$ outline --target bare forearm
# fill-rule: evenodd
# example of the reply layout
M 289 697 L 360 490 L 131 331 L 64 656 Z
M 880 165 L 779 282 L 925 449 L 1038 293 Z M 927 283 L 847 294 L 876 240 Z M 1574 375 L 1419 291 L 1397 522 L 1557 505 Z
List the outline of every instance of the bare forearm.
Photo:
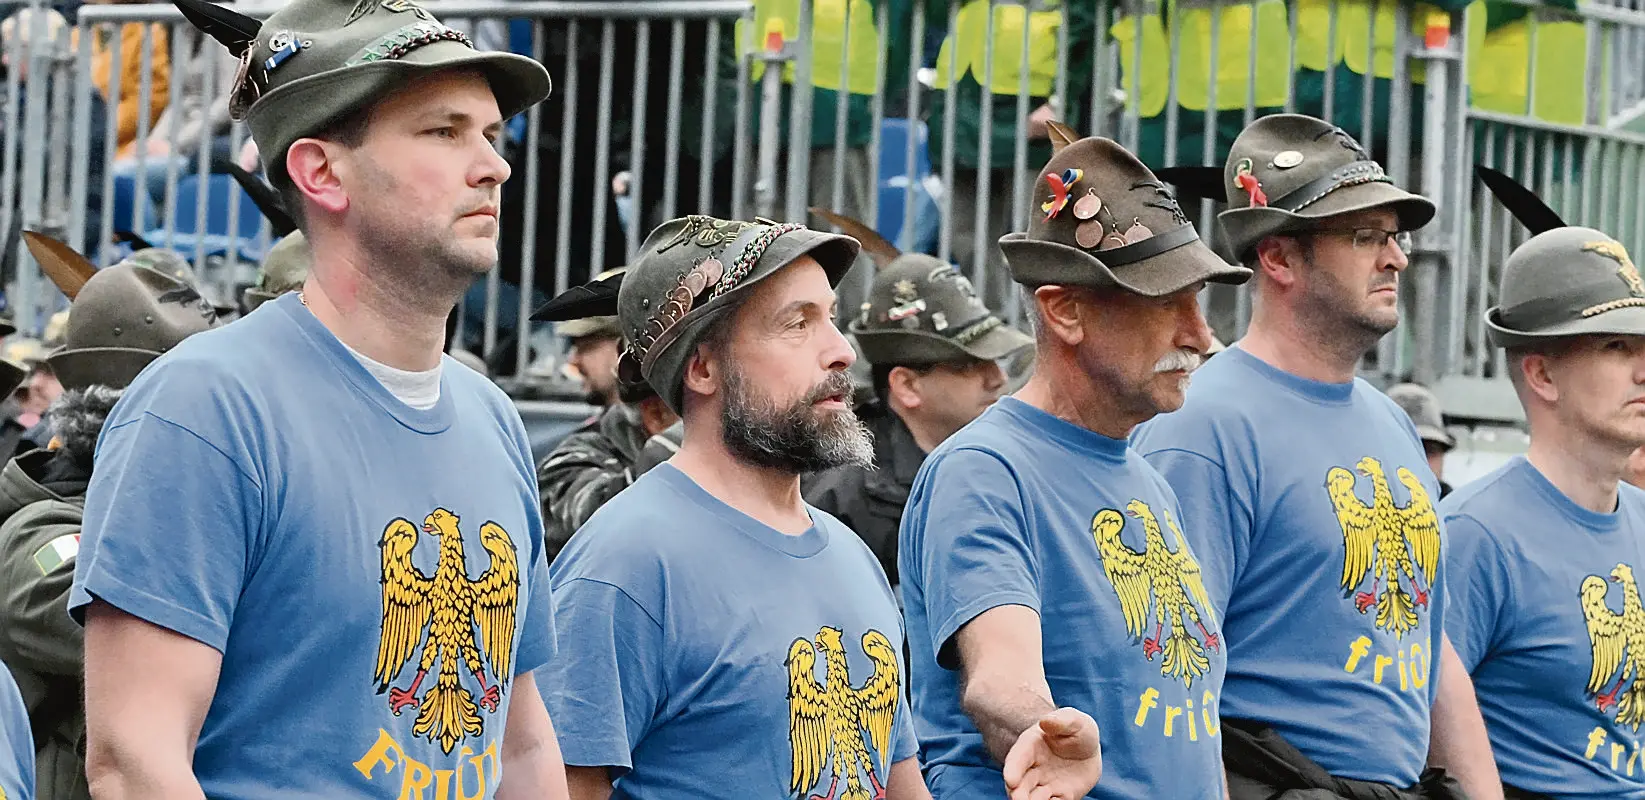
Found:
M 933 800 L 925 783 L 916 758 L 909 758 L 892 765 L 886 792 L 886 800 Z
M 1435 703 L 1431 712 L 1430 765 L 1444 769 L 1461 783 L 1470 800 L 1501 800 L 1504 795 L 1483 719 L 1478 707 L 1473 685 L 1460 660 L 1446 639 L 1441 659 L 1440 681 Z
M 140 743 L 116 743 L 88 738 L 87 770 L 90 795 L 97 800 L 172 800 L 205 800 L 204 792 L 192 772 L 190 759 L 183 754 L 175 754 L 169 757 L 153 748 L 143 748 Z
M 1056 708 L 1043 687 L 1022 684 L 1013 686 L 975 686 L 966 688 L 962 702 L 964 710 L 983 736 L 985 745 L 992 756 L 1001 764 L 1022 733 Z
M 505 741 L 503 760 L 503 778 L 496 791 L 496 800 L 567 800 L 570 795 L 557 741 L 551 737 L 519 746 L 511 746 Z
M 608 769 L 604 767 L 568 767 L 565 771 L 571 800 L 609 800 L 612 793 L 612 786 Z

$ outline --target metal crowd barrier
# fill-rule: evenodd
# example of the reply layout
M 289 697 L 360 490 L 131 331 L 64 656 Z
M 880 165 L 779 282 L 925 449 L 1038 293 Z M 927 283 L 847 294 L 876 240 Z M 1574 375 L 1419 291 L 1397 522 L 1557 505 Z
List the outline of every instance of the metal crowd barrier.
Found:
M 1487 162 L 1541 191 L 1571 222 L 1601 226 L 1640 252 L 1645 239 L 1645 134 L 1625 127 L 1645 114 L 1645 0 L 1609 0 L 1564 10 L 1518 0 L 1444 0 L 1438 5 L 1380 0 L 744 0 L 587 2 L 428 2 L 439 18 L 471 32 L 478 46 L 527 53 L 545 63 L 555 81 L 554 96 L 518 120 L 505 150 L 516 171 L 506 190 L 502 263 L 465 301 L 456 335 L 505 374 L 522 375 L 559 348 L 549 330 L 519 324 L 542 299 L 629 259 L 652 226 L 681 213 L 700 212 L 824 223 L 806 213 L 814 205 L 861 218 L 904 247 L 957 262 L 990 305 L 1017 320 L 1022 312 L 994 242 L 1037 212 L 1032 182 L 1050 149 L 1039 122 L 1049 115 L 1087 134 L 1115 137 L 1153 166 L 1220 165 L 1235 134 L 1258 115 L 1291 110 L 1332 119 L 1370 148 L 1396 180 L 1436 199 L 1441 215 L 1416 237 L 1404 325 L 1367 360 L 1366 373 L 1383 381 L 1409 377 L 1483 392 L 1501 373 L 1478 322 L 1494 291 L 1495 267 L 1524 234 L 1473 181 L 1471 164 Z M 55 48 L 36 47 L 21 54 L 39 80 L 19 83 L 16 69 L 8 74 L 1 223 L 56 232 L 78 247 L 97 241 L 102 262 L 119 257 L 114 232 L 131 229 L 188 253 L 228 298 L 250 279 L 271 235 L 267 224 L 241 225 L 254 207 L 230 203 L 226 228 L 241 233 L 231 247 L 197 234 L 220 209 L 197 186 L 221 166 L 204 147 L 184 162 L 135 156 L 118 182 L 113 175 L 122 80 L 93 87 L 93 36 L 61 31 Z M 169 5 L 81 6 L 81 32 L 137 31 L 136 138 L 149 136 L 161 105 L 180 103 L 191 77 L 212 97 L 233 67 L 222 48 L 199 37 Z M 17 267 L 7 294 L 20 328 L 34 331 L 61 302 L 11 236 L 6 246 Z M 1219 337 L 1236 339 L 1250 319 L 1249 291 L 1216 287 L 1203 298 Z M 842 288 L 842 317 L 852 315 L 873 274 L 866 258 Z M 140 202 L 150 174 L 157 174 L 152 220 L 119 187 L 134 181 Z M 1217 245 L 1213 200 L 1184 204 Z M 247 135 L 239 123 L 222 129 L 220 146 L 237 155 Z M 96 98 L 107 108 L 95 148 L 90 110 Z M 169 55 L 165 91 L 156 93 L 156 53 Z M 104 59 L 110 75 L 123 75 L 118 45 Z M 235 5 L 242 13 L 266 17 L 271 7 Z

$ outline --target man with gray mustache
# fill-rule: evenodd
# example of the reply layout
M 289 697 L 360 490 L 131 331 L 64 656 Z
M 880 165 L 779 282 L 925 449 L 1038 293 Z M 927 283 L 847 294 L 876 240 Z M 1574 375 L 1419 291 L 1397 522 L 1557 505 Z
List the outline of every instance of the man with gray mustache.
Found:
M 1133 155 L 1108 138 L 1074 139 L 1061 128 L 1060 146 L 1037 180 L 1030 230 L 1000 240 L 1014 279 L 1024 287 L 1036 338 L 1035 372 L 1023 388 L 994 405 L 931 452 L 915 481 L 901 526 L 899 561 L 911 653 L 913 705 L 932 794 L 939 800 L 1058 798 L 1223 800 L 1224 788 L 1217 703 L 1225 667 L 1218 608 L 1207 597 L 1177 498 L 1161 475 L 1126 443 L 1135 425 L 1181 406 L 1189 379 L 1212 340 L 1196 296 L 1207 282 L 1243 283 L 1251 272 L 1224 263 L 1202 242 L 1173 197 Z
M 1232 800 L 1311 790 L 1323 797 L 1458 798 L 1482 799 L 1501 796 L 1473 691 L 1443 631 L 1447 584 L 1441 566 L 1447 539 L 1433 509 L 1440 491 L 1412 421 L 1394 401 L 1355 375 L 1358 360 L 1398 324 L 1398 277 L 1407 266 L 1408 234 L 1435 216 L 1432 202 L 1399 189 L 1348 133 L 1313 117 L 1282 113 L 1257 120 L 1238 137 L 1222 175 L 1230 207 L 1220 218 L 1233 250 L 1255 273 L 1253 315 L 1248 332 L 1199 372 L 1183 407 L 1139 427 L 1132 443 L 1167 477 L 1182 503 L 1188 541 L 1199 556 L 1212 602 L 1224 611 L 1228 665 L 1222 704 L 1222 741 Z

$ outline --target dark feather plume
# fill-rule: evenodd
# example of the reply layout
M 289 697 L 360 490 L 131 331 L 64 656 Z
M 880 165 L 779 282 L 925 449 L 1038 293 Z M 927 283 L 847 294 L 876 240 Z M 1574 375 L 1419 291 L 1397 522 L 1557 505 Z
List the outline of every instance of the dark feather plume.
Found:
M 1518 221 L 1531 231 L 1533 235 L 1557 228 L 1566 227 L 1567 223 L 1552 209 L 1534 193 L 1505 174 L 1483 165 L 1476 165 L 1476 174 L 1487 188 L 1510 213 Z
M 120 231 L 115 231 L 113 235 L 116 242 L 130 244 L 134 251 L 141 250 L 150 249 L 154 246 L 137 233 L 130 231 L 122 230 Z
M 240 58 L 257 37 L 262 24 L 256 19 L 240 14 L 208 0 L 172 0 L 189 22 L 224 45 L 234 57 Z
M 295 221 L 284 207 L 284 203 L 278 191 L 266 181 L 248 172 L 235 163 L 224 165 L 269 221 L 275 238 L 283 237 L 298 229 Z
M 1223 169 L 1216 167 L 1192 166 L 1178 166 L 1151 170 L 1159 180 L 1173 185 L 1176 189 L 1175 195 L 1182 201 L 1209 199 L 1218 202 L 1227 203 Z
M 618 296 L 625 271 L 604 279 L 573 287 L 549 300 L 532 315 L 532 321 L 555 321 L 559 322 L 596 317 L 618 315 Z

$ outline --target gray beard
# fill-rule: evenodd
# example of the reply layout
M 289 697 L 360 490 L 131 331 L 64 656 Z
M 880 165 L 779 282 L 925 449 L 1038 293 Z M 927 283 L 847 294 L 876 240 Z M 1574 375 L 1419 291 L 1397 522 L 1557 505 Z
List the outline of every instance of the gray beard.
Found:
M 66 390 L 53 402 L 46 414 L 51 431 L 58 441 L 60 450 L 75 463 L 87 468 L 91 467 L 98 438 L 108 416 L 124 390 L 98 385 L 82 389 Z
M 824 396 L 841 391 L 849 399 L 853 393 L 849 377 L 843 372 L 837 373 L 821 386 L 786 408 L 779 409 L 766 398 L 754 396 L 739 370 L 733 367 L 724 381 L 725 401 L 721 416 L 723 440 L 729 451 L 745 463 L 799 475 L 845 466 L 869 467 L 873 459 L 872 436 L 849 407 L 841 412 L 820 417 L 812 403 Z

